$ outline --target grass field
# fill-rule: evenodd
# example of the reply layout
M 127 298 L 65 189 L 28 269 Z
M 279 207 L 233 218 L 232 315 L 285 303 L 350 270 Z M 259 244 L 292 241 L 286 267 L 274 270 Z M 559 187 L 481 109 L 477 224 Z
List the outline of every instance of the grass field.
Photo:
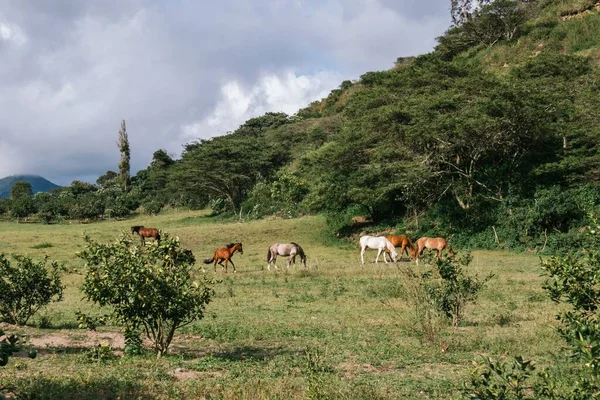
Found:
M 403 269 L 428 268 L 405 260 L 394 264 L 372 263 L 376 251 L 366 253 L 370 262 L 362 267 L 357 246 L 326 237 L 324 218 L 312 217 L 290 220 L 263 220 L 244 223 L 216 221 L 199 212 L 172 212 L 155 217 L 141 217 L 126 221 L 55 225 L 0 223 L 0 251 L 56 259 L 66 264 L 64 301 L 53 304 L 36 315 L 27 328 L 2 327 L 28 335 L 40 354 L 34 361 L 20 354 L 0 371 L 0 387 L 19 398 L 93 399 L 98 398 L 174 398 L 277 399 L 328 398 L 369 399 L 450 398 L 458 395 L 463 382 L 467 380 L 472 360 L 483 355 L 499 358 L 521 354 L 543 365 L 552 363 L 552 354 L 562 343 L 554 331 L 556 306 L 544 296 L 538 256 L 503 252 L 476 252 L 468 274 L 495 274 L 475 305 L 468 306 L 466 317 L 458 328 L 445 327 L 435 345 L 425 343 L 415 329 L 416 320 L 403 283 Z M 99 314 L 103 311 L 82 300 L 81 287 L 85 265 L 74 254 L 83 248 L 83 233 L 99 241 L 111 241 L 134 225 L 156 226 L 180 238 L 183 246 L 192 250 L 198 261 L 211 256 L 215 248 L 232 241 L 244 242 L 244 255 L 235 254 L 237 274 L 207 271 L 207 275 L 222 280 L 216 287 L 217 294 L 204 319 L 184 328 L 176 337 L 170 354 L 157 361 L 154 356 L 118 357 L 100 362 L 88 361 L 89 348 L 107 341 L 117 348 L 123 344 L 117 327 L 101 327 L 95 335 L 77 328 L 75 310 Z M 266 250 L 271 242 L 298 241 L 307 252 L 309 268 L 285 269 L 285 259 L 278 259 L 279 271 L 266 271 Z

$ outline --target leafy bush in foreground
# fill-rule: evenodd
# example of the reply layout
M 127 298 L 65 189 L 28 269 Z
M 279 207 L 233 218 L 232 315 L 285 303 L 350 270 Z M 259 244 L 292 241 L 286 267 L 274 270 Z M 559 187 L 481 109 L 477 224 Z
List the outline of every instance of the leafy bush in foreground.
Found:
M 77 255 L 86 262 L 88 269 L 82 289 L 87 298 L 103 307 L 108 306 L 113 307 L 113 315 L 117 322 L 123 325 L 131 343 L 136 342 L 132 337 L 132 333 L 142 330 L 151 341 L 158 356 L 166 353 L 177 329 L 203 317 L 205 308 L 214 294 L 209 281 L 192 281 L 190 273 L 196 259 L 190 250 L 180 248 L 179 240 L 170 238 L 166 235 L 161 242 L 142 247 L 134 246 L 129 235 L 124 235 L 113 244 L 100 244 L 86 236 L 86 249 Z
M 42 307 L 53 301 L 62 301 L 63 287 L 59 275 L 59 264 L 54 260 L 50 265 L 50 272 L 46 267 L 47 258 L 40 262 L 36 263 L 29 257 L 20 255 L 14 255 L 17 265 L 13 266 L 4 254 L 0 254 L 0 276 L 4 277 L 0 281 L 0 318 L 12 324 L 23 325 Z
M 540 398 L 561 399 L 591 399 L 600 397 L 600 321 L 598 313 L 600 305 L 600 240 L 600 225 L 590 231 L 591 236 L 587 238 L 587 248 L 576 256 L 552 257 L 540 263 L 548 276 L 544 286 L 551 299 L 557 303 L 565 303 L 570 305 L 571 309 L 558 313 L 557 318 L 560 322 L 557 331 L 567 344 L 567 355 L 573 363 L 571 373 L 556 374 L 552 369 L 546 369 L 539 372 L 535 384 L 531 384 L 533 367 L 529 361 L 525 361 L 520 357 L 505 363 L 489 359 L 472 371 L 470 384 L 464 390 L 465 398 L 476 399 L 536 399 Z

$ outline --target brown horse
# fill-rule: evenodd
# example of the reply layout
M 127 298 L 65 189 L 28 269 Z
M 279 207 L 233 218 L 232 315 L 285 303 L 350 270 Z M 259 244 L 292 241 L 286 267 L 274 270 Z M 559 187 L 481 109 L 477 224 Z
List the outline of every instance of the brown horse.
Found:
M 416 260 L 417 266 L 418 264 L 419 258 L 423 253 L 426 248 L 434 250 L 437 250 L 437 257 L 441 259 L 442 252 L 447 246 L 447 241 L 443 238 L 439 237 L 435 238 L 426 237 L 422 237 L 416 241 L 416 245 L 417 249 L 414 253 L 414 257 Z M 448 247 L 448 251 L 451 256 L 455 253 Z
M 407 256 L 407 257 L 414 258 L 415 248 L 414 246 L 408 237 L 404 235 L 388 235 L 390 236 L 385 236 L 396 248 L 400 246 L 401 250 L 398 254 L 401 258 L 403 255 L 405 251 Z M 410 253 L 408 252 L 410 248 Z M 385 258 L 385 253 L 384 256 Z
M 206 265 L 214 262 L 214 269 L 216 273 L 216 266 L 217 262 L 221 265 L 223 270 L 224 269 L 226 273 L 227 271 L 228 262 L 231 262 L 233 269 L 234 274 L 236 271 L 235 265 L 231 259 L 236 250 L 241 254 L 243 254 L 243 250 L 242 243 L 230 243 L 224 247 L 216 250 L 212 259 L 206 259 L 203 261 Z M 223 265 L 222 261 L 225 261 L 225 265 Z
M 143 226 L 132 226 L 131 229 L 132 234 L 137 233 L 141 237 L 142 243 L 143 244 L 145 244 L 145 239 L 150 237 L 155 239 L 156 241 L 160 241 L 160 233 L 158 229 L 154 228 L 147 228 Z

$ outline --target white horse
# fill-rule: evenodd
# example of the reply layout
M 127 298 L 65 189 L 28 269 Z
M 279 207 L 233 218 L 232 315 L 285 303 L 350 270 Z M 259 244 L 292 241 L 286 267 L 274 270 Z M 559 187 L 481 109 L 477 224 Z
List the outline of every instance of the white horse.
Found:
M 300 258 L 305 268 L 306 266 L 306 256 L 301 246 L 296 243 L 293 242 L 284 244 L 277 243 L 270 246 L 267 252 L 267 267 L 269 271 L 272 263 L 277 270 L 276 260 L 278 255 L 281 256 L 289 256 L 287 267 L 289 268 L 292 263 L 295 264 L 295 258 L 297 254 Z
M 364 264 L 364 254 L 367 247 L 373 249 L 378 249 L 378 253 L 375 262 L 377 263 L 380 255 L 383 251 L 387 249 L 391 253 L 391 257 L 394 262 L 397 260 L 397 253 L 393 244 L 386 238 L 384 236 L 376 237 L 365 235 L 360 238 L 361 258 L 362 264 Z M 386 264 L 387 261 L 384 253 L 384 260 Z

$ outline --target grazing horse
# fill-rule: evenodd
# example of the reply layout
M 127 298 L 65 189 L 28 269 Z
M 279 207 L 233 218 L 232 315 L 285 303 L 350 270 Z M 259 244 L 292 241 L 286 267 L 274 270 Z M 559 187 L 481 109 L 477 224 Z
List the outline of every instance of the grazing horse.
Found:
M 160 241 L 160 233 L 158 229 L 154 228 L 147 228 L 143 226 L 132 226 L 131 228 L 131 232 L 132 234 L 136 233 L 141 237 L 142 243 L 143 244 L 145 244 L 145 239 L 151 237 L 155 239 L 156 241 Z
M 416 251 L 414 251 L 414 258 L 416 259 L 416 263 L 418 266 L 419 258 L 423 253 L 426 248 L 428 249 L 437 250 L 437 257 L 441 259 L 442 252 L 447 246 L 447 241 L 443 238 L 439 237 L 435 238 L 426 237 L 422 237 L 416 241 Z M 448 246 L 448 251 L 450 255 L 454 254 L 452 250 Z
M 407 236 L 403 235 L 390 235 L 384 237 L 391 242 L 393 246 L 397 247 L 401 247 L 401 250 L 399 254 L 401 258 L 406 252 L 407 257 L 414 258 L 415 247 Z M 387 250 L 384 254 L 384 261 L 386 256 Z M 410 248 L 410 253 L 408 252 Z
M 373 249 L 378 249 L 378 253 L 375 262 L 378 263 L 378 259 L 381 253 L 385 250 L 390 251 L 392 260 L 395 262 L 397 258 L 397 253 L 393 244 L 389 240 L 382 236 L 377 237 L 366 235 L 360 238 L 361 260 L 362 264 L 364 264 L 364 254 L 367 247 Z M 384 259 L 385 263 L 389 263 L 386 259 L 384 254 Z
M 292 242 L 290 243 L 284 243 L 286 244 L 278 243 L 274 244 L 269 247 L 267 253 L 267 268 L 269 271 L 272 263 L 277 270 L 276 260 L 278 256 L 290 257 L 287 263 L 287 268 L 289 268 L 292 263 L 295 265 L 295 258 L 297 254 L 300 258 L 305 268 L 307 267 L 306 262 L 306 256 L 301 246 L 296 243 Z
M 234 274 L 236 270 L 234 263 L 231 259 L 236 250 L 241 254 L 243 254 L 243 250 L 242 243 L 230 243 L 224 247 L 216 250 L 213 257 L 209 259 L 205 259 L 203 262 L 206 264 L 214 263 L 214 269 L 216 273 L 216 266 L 217 262 L 221 265 L 223 270 L 224 269 L 226 273 L 227 271 L 228 262 L 231 262 L 233 269 Z M 222 261 L 225 261 L 225 265 L 223 265 Z

